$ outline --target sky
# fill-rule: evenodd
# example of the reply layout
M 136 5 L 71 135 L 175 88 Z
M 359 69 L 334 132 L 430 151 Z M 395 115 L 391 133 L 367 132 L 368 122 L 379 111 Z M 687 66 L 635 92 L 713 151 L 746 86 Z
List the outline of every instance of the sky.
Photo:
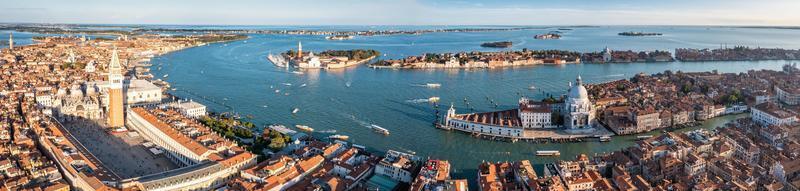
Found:
M 64 23 L 87 24 L 171 24 L 194 25 L 748 25 L 771 26 L 800 26 L 800 0 L 667 0 L 653 1 L 649 0 L 635 1 L 611 0 L 520 0 L 487 1 L 475 0 L 268 0 L 130 0 L 123 1 L 114 0 L 5 0 L 0 5 L 0 23 Z

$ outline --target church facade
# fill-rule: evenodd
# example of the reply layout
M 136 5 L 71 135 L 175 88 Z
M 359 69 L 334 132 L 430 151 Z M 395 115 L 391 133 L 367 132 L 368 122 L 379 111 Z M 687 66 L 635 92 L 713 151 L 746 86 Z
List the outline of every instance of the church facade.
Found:
M 572 130 L 593 129 L 596 123 L 594 106 L 589 97 L 587 90 L 583 85 L 582 79 L 579 75 L 574 84 L 570 83 L 568 90 L 563 103 L 552 103 L 535 101 L 523 97 L 519 101 L 519 108 L 508 110 L 480 113 L 456 114 L 455 109 L 451 106 L 446 115 L 441 126 L 448 129 L 453 129 L 471 133 L 484 134 L 495 136 L 514 138 L 525 137 L 526 130 L 545 129 L 559 129 Z

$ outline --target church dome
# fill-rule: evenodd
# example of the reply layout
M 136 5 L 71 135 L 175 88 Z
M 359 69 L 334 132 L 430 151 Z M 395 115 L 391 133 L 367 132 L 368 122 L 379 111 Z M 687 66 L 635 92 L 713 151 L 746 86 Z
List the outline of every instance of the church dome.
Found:
M 568 98 L 573 99 L 588 99 L 588 92 L 584 86 L 582 85 L 582 81 L 580 76 L 578 76 L 576 82 L 577 82 L 575 86 L 570 87 L 570 89 L 568 93 Z

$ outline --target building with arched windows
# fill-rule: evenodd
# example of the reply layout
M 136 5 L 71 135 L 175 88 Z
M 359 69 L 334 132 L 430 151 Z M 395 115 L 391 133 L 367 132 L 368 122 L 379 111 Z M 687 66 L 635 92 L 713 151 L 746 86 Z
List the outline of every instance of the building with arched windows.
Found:
M 543 129 L 554 129 L 561 128 L 567 130 L 593 130 L 596 123 L 595 114 L 595 107 L 589 98 L 587 90 L 583 85 L 582 78 L 578 76 L 574 85 L 570 83 L 567 93 L 564 99 L 563 103 L 534 101 L 523 97 L 519 102 L 519 108 L 515 109 L 499 111 L 478 113 L 460 114 L 456 114 L 455 108 L 451 106 L 445 117 L 442 127 L 448 129 L 453 129 L 470 133 L 477 134 L 511 138 L 527 138 L 541 136 L 530 130 Z

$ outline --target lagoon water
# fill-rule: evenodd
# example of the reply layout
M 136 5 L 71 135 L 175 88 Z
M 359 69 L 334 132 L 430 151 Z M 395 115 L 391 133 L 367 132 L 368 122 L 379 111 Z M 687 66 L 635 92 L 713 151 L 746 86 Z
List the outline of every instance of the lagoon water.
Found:
M 326 41 L 323 36 L 303 35 L 273 35 L 253 34 L 247 40 L 214 44 L 187 49 L 154 58 L 152 70 L 155 76 L 170 75 L 166 80 L 178 89 L 171 93 L 203 103 L 218 112 L 234 111 L 242 116 L 253 115 L 253 121 L 262 125 L 277 123 L 292 126 L 299 123 L 319 130 L 336 130 L 338 134 L 349 135 L 351 142 L 379 151 L 389 150 L 412 151 L 421 156 L 449 160 L 453 166 L 455 178 L 469 178 L 471 186 L 476 186 L 477 166 L 482 160 L 493 161 L 531 160 L 536 166 L 559 159 L 570 159 L 581 153 L 591 154 L 614 151 L 633 145 L 633 136 L 614 137 L 611 143 L 592 142 L 557 144 L 506 143 L 477 139 L 466 134 L 435 129 L 431 123 L 436 119 L 433 105 L 419 100 L 435 96 L 441 97 L 443 110 L 452 103 L 459 113 L 487 111 L 514 108 L 520 96 L 542 98 L 545 94 L 562 95 L 566 90 L 567 84 L 580 74 L 589 84 L 629 78 L 638 73 L 657 73 L 665 70 L 694 72 L 698 71 L 741 72 L 753 69 L 768 69 L 779 70 L 781 66 L 794 61 L 766 61 L 666 63 L 596 64 L 549 65 L 496 69 L 454 70 L 411 70 L 373 69 L 363 66 L 339 70 L 306 70 L 301 74 L 295 74 L 275 66 L 264 58 L 271 52 L 277 53 L 296 48 L 298 42 L 302 41 L 304 50 L 320 51 L 330 49 L 375 49 L 387 55 L 382 58 L 395 58 L 432 52 L 483 51 L 498 51 L 505 50 L 479 47 L 482 42 L 511 40 L 515 43 L 511 49 L 559 49 L 581 51 L 599 51 L 606 47 L 617 50 L 665 50 L 672 51 L 676 48 L 714 48 L 738 45 L 800 49 L 800 30 L 731 28 L 723 27 L 615 27 L 574 28 L 565 32 L 561 40 L 535 40 L 532 35 L 549 32 L 554 29 L 467 33 L 431 33 L 419 35 L 407 35 L 359 37 L 345 41 Z M 661 32 L 664 36 L 644 37 L 623 37 L 615 34 L 625 31 Z M 712 128 L 734 118 L 747 115 L 738 115 L 709 120 L 701 128 Z M 537 150 L 561 150 L 561 157 L 537 157 L 532 154 Z M 391 131 L 391 135 L 385 136 L 373 132 L 367 127 L 373 123 Z M 427 88 L 419 85 L 427 83 L 441 83 L 441 88 Z M 473 111 L 464 102 L 465 97 L 471 104 Z M 298 114 L 291 114 L 294 108 L 299 108 Z M 532 85 L 538 88 L 534 91 L 527 89 Z M 489 99 L 499 104 L 496 109 Z M 318 138 L 328 135 L 315 133 Z

